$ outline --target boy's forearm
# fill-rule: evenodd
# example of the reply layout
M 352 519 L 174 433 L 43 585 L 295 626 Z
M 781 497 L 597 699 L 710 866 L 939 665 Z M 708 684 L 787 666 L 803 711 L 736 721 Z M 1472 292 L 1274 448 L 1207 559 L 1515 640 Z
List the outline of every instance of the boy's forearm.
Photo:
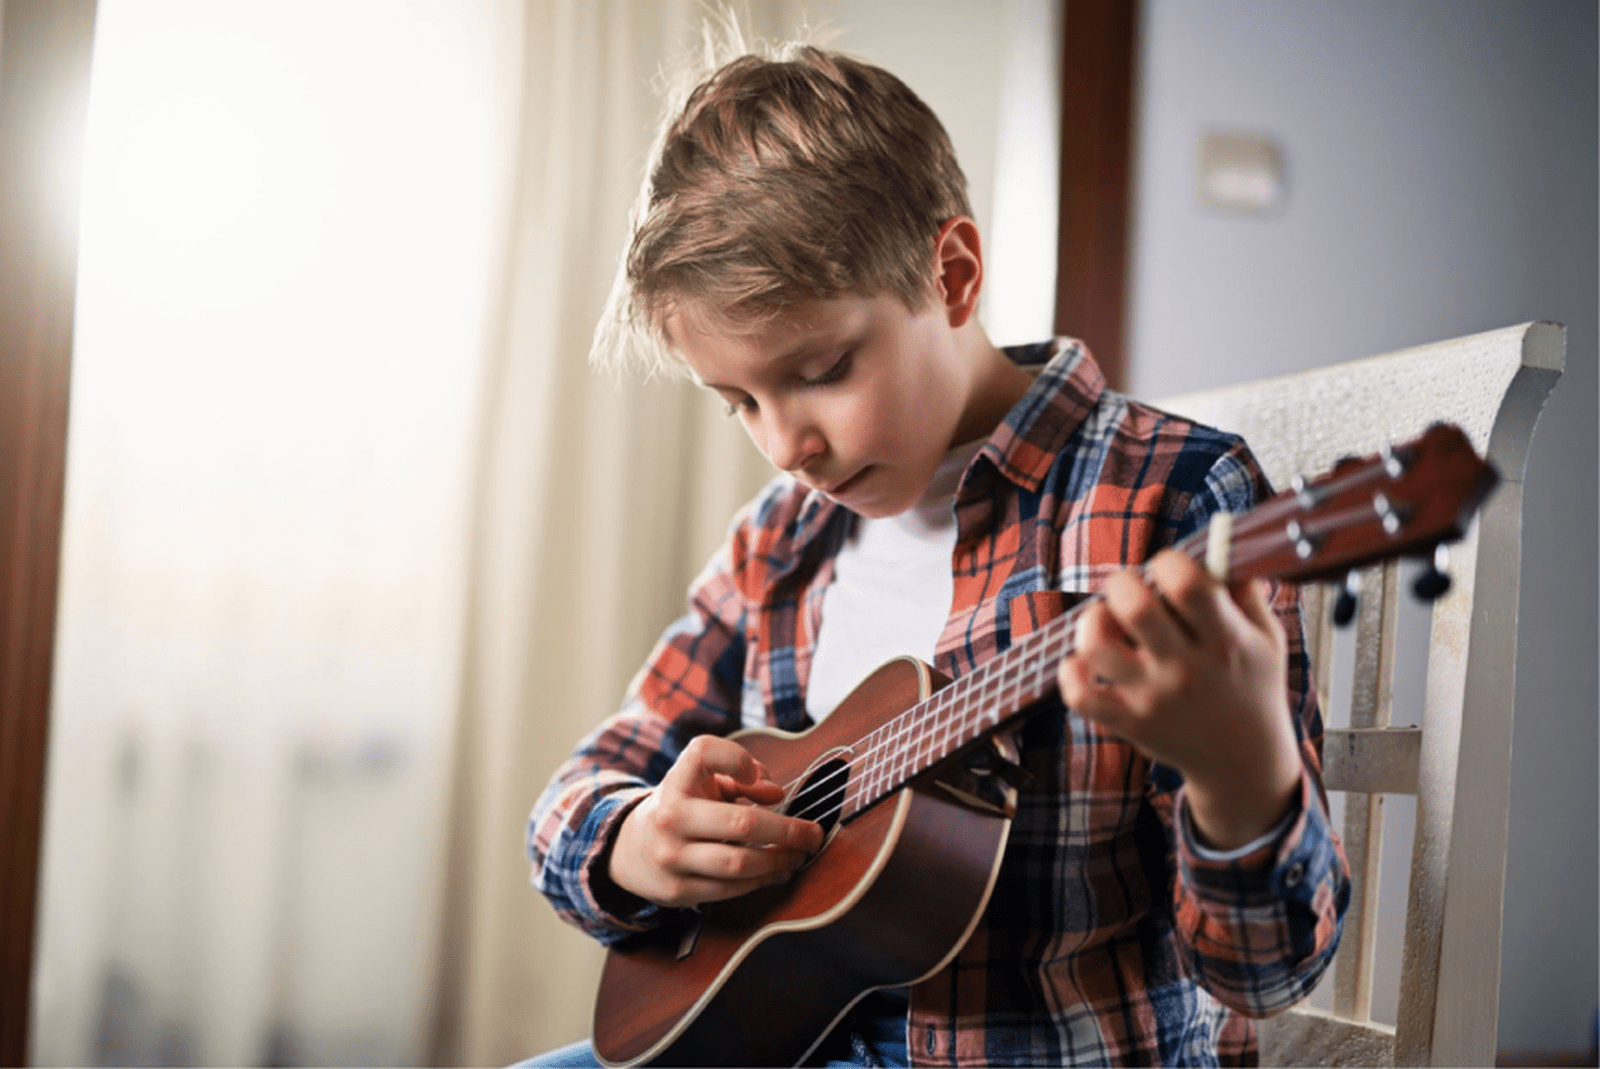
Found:
M 1280 824 L 1296 801 L 1300 783 L 1302 762 L 1293 734 L 1285 730 L 1276 730 L 1260 741 L 1260 755 L 1252 755 L 1241 774 L 1211 782 L 1186 773 L 1186 794 L 1190 816 L 1203 845 L 1220 850 L 1230 850 L 1255 840 Z

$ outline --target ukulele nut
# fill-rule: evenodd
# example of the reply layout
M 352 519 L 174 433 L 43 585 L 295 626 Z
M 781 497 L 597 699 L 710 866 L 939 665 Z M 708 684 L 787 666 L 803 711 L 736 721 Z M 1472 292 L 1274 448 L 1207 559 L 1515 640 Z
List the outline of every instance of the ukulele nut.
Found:
M 1226 511 L 1219 511 L 1211 516 L 1208 529 L 1205 553 L 1205 566 L 1207 571 L 1219 581 L 1226 581 L 1230 570 L 1232 542 L 1232 514 Z

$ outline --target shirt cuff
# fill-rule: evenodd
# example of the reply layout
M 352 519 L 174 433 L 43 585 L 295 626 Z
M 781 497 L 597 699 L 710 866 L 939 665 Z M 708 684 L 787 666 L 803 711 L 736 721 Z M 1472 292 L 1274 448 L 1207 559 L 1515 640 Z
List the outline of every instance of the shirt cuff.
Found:
M 1234 851 L 1208 851 L 1195 840 L 1182 790 L 1178 799 L 1177 850 L 1181 879 L 1198 900 L 1228 910 L 1253 903 L 1287 900 L 1309 900 L 1335 860 L 1334 838 L 1321 805 L 1313 777 L 1302 768 L 1297 800 L 1282 822 L 1267 835 Z
M 1238 860 L 1278 840 L 1293 824 L 1299 813 L 1298 806 L 1292 807 L 1276 825 L 1264 834 L 1236 848 L 1221 850 L 1210 847 L 1201 842 L 1193 827 L 1191 813 L 1186 802 L 1180 809 L 1183 834 L 1190 850 L 1201 860 L 1223 862 Z
M 615 791 L 597 804 L 590 818 L 599 817 L 592 841 L 597 845 L 581 868 L 579 882 L 582 892 L 584 910 L 593 922 L 611 931 L 598 934 L 602 942 L 608 943 L 624 936 L 649 929 L 658 922 L 662 907 L 616 888 L 606 876 L 597 876 L 596 866 L 609 855 L 613 839 L 623 819 L 651 792 L 651 788 L 640 787 Z M 625 912 L 614 912 L 609 906 L 623 899 L 643 903 Z M 610 886 L 601 887 L 602 882 Z

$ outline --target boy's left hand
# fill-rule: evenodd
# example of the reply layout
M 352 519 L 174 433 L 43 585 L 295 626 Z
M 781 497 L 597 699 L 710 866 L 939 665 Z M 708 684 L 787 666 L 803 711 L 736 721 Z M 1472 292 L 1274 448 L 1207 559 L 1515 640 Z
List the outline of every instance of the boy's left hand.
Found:
M 1224 586 L 1184 553 L 1168 549 L 1148 563 L 1149 583 L 1132 569 L 1113 575 L 1077 625 L 1076 650 L 1058 666 L 1058 683 L 1065 704 L 1184 776 L 1191 819 L 1206 845 L 1223 850 L 1246 844 L 1273 828 L 1293 804 L 1302 764 L 1287 702 L 1285 636 L 1269 604 L 1266 581 L 1250 580 Z

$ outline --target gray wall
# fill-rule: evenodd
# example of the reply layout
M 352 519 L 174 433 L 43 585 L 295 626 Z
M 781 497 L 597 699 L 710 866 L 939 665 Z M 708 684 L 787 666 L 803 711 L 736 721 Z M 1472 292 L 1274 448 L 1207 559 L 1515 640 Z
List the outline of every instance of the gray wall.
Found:
M 1597 146 L 1596 5 L 1590 0 L 1281 0 L 1277 2 L 1145 0 L 1132 325 L 1132 391 L 1147 398 L 1299 370 L 1534 319 L 1560 320 L 1568 327 L 1567 366 L 1535 434 L 1526 480 L 1521 615 L 1499 1035 L 1501 1049 L 1586 1048 L 1596 1003 L 1597 947 L 1597 555 Z M 1196 148 L 1202 130 L 1266 132 L 1283 145 L 1288 191 L 1283 209 L 1268 218 L 1223 214 L 1202 209 L 1195 190 Z M 1422 670 L 1417 664 L 1397 686 L 1397 720 L 1404 722 Z M 1391 859 L 1409 844 L 1385 842 Z

